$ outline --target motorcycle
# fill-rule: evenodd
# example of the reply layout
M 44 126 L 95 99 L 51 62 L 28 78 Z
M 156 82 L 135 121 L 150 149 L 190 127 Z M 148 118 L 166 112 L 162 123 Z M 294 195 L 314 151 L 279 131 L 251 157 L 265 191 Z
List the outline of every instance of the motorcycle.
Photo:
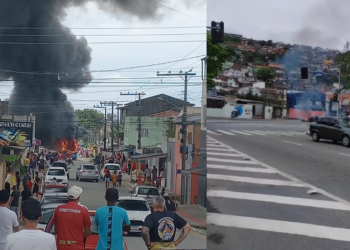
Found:
M 74 166 L 74 162 L 72 158 L 70 158 L 66 161 L 69 167 L 69 165 L 70 165 Z

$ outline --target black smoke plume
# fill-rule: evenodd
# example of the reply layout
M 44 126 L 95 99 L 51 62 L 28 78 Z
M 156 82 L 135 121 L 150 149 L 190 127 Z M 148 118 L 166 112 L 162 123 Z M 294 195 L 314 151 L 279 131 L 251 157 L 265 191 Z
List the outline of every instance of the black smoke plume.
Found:
M 0 69 L 9 69 L 5 72 L 0 71 L 0 80 L 14 80 L 14 88 L 11 94 L 9 107 L 12 114 L 28 114 L 33 113 L 37 117 L 36 130 L 36 138 L 41 139 L 44 146 L 52 146 L 52 139 L 73 139 L 85 137 L 87 133 L 85 129 L 77 125 L 77 120 L 72 106 L 67 97 L 61 90 L 66 89 L 77 91 L 90 83 L 93 76 L 88 72 L 91 61 L 91 50 L 85 38 L 78 38 L 67 28 L 62 25 L 61 21 L 65 14 L 65 10 L 70 7 L 83 5 L 90 1 L 76 0 L 0 0 Z M 100 8 L 107 11 L 117 17 L 128 14 L 130 18 L 136 17 L 140 19 L 155 19 L 159 17 L 158 10 L 159 5 L 150 0 L 95 0 Z M 17 43 L 70 43 L 63 45 L 15 44 Z M 59 74 L 26 74 L 17 72 L 62 72 Z M 35 36 L 24 36 L 28 35 L 53 35 L 59 35 L 51 37 Z M 36 28 L 49 28 L 47 29 L 34 29 Z M 21 27 L 28 27 L 22 30 Z

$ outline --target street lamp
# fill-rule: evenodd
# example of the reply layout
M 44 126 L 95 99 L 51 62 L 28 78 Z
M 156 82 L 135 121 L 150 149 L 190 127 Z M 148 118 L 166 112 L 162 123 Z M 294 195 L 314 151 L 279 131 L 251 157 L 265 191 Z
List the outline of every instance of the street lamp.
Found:
M 103 108 L 105 110 L 104 121 L 104 151 L 108 150 L 107 149 L 106 147 L 107 143 L 106 138 L 107 140 L 107 107 L 105 106 L 101 106 L 95 105 L 92 107 L 97 108 Z

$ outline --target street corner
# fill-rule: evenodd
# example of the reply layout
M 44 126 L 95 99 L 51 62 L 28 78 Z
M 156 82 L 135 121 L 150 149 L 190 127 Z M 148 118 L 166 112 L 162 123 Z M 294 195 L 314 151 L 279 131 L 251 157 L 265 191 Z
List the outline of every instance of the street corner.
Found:
M 177 213 L 186 220 L 188 221 L 188 222 L 191 226 L 192 230 L 199 233 L 203 235 L 206 235 L 207 226 L 206 219 L 206 209 L 197 205 L 179 205 L 179 209 L 178 209 Z

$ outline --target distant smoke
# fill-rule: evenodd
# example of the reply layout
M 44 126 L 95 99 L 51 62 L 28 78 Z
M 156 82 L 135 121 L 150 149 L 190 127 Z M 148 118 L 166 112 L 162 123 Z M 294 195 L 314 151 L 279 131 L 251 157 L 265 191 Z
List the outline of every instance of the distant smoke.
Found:
M 81 6 L 90 1 L 78 0 L 0 0 L 0 33 L 10 35 L 16 34 L 21 35 L 35 34 L 40 35 L 50 34 L 63 35 L 55 37 L 38 37 L 0 36 L 0 42 L 61 43 L 71 43 L 75 45 L 18 45 L 14 44 L 8 45 L 0 44 L 0 69 L 8 69 L 16 71 L 43 72 L 63 72 L 59 75 L 39 74 L 0 73 L 0 80 L 13 78 L 15 86 L 10 97 L 10 113 L 15 114 L 27 114 L 32 113 L 37 116 L 36 138 L 41 139 L 44 145 L 50 145 L 53 138 L 66 138 L 70 139 L 84 137 L 88 133 L 77 125 L 77 119 L 74 113 L 74 109 L 61 89 L 78 90 L 89 84 L 93 78 L 87 71 L 91 62 L 91 50 L 85 38 L 75 38 L 69 29 L 62 26 L 60 20 L 65 14 L 65 9 L 74 6 Z M 101 8 L 116 16 L 122 13 L 137 17 L 141 19 L 155 19 L 159 17 L 158 10 L 159 5 L 150 0 L 94 0 Z M 55 29 L 2 29 L 1 27 L 46 27 Z M 69 72 L 67 76 L 64 72 Z

